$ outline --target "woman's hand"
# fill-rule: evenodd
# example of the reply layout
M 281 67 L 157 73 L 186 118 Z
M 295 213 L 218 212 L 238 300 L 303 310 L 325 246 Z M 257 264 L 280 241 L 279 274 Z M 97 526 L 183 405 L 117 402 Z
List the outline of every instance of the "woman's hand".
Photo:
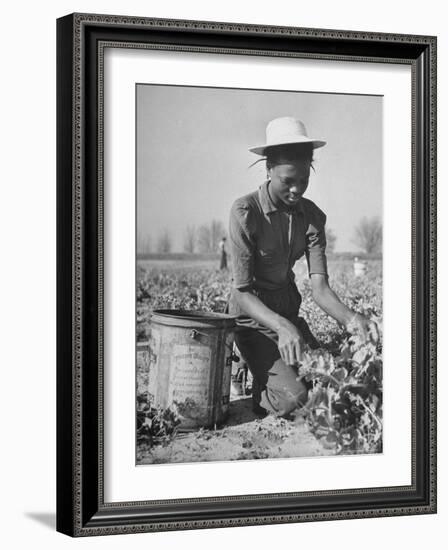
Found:
M 241 308 L 247 315 L 273 331 L 278 335 L 278 347 L 282 360 L 288 365 L 295 365 L 300 361 L 304 342 L 301 332 L 294 324 L 270 309 L 255 295 L 249 291 L 244 291 L 235 289 L 234 294 Z
M 377 324 L 372 320 L 358 313 L 355 313 L 350 322 L 346 326 L 347 330 L 352 334 L 360 334 L 364 341 L 365 342 L 371 342 L 375 345 L 379 339 L 379 333 Z
M 277 331 L 278 337 L 278 347 L 282 360 L 288 365 L 294 365 L 301 361 L 302 353 L 304 342 L 302 335 L 295 325 L 282 317 Z

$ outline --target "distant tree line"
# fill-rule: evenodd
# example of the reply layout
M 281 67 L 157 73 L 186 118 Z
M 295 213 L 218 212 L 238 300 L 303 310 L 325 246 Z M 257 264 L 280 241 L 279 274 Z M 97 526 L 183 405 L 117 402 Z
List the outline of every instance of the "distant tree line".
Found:
M 327 228 L 325 229 L 326 239 L 326 252 L 329 253 L 333 253 L 334 251 L 337 238 L 335 233 L 331 228 Z
M 382 223 L 379 217 L 373 217 L 371 218 L 363 217 L 355 227 L 352 241 L 365 254 L 382 254 L 382 236 L 383 230 Z M 325 229 L 327 245 L 326 248 L 327 253 L 334 253 L 337 237 L 334 231 L 330 228 Z
M 226 234 L 226 230 L 224 224 L 218 220 L 212 220 L 211 222 L 198 226 L 190 224 L 185 229 L 183 237 L 183 252 L 193 254 L 197 253 L 201 254 L 218 253 L 219 249 L 218 245 L 221 240 Z M 137 250 L 139 254 L 162 253 L 171 253 L 173 250 L 173 240 L 172 235 L 168 228 L 163 228 L 159 234 L 154 246 L 149 236 L 139 232 L 137 239 Z
M 165 228 L 160 235 L 158 240 L 157 243 L 157 252 L 160 253 L 170 253 L 172 250 L 172 238 L 170 232 Z
M 220 240 L 227 234 L 224 224 L 218 220 L 212 220 L 211 222 L 198 226 L 191 224 L 186 227 L 183 237 L 183 252 L 190 254 L 204 254 L 217 253 Z M 361 251 L 367 254 L 377 254 L 382 252 L 382 223 L 379 217 L 368 218 L 363 217 L 355 228 L 353 241 Z M 141 233 L 138 234 L 137 243 L 138 254 L 148 254 L 153 252 L 162 253 L 172 253 L 173 243 L 172 235 L 168 228 L 163 228 L 159 234 L 154 247 L 150 237 Z M 327 252 L 331 254 L 335 249 L 337 238 L 333 228 L 326 228 Z
M 194 225 L 187 226 L 184 237 L 183 248 L 184 252 L 192 254 L 197 253 L 217 253 L 219 243 L 224 236 L 226 236 L 226 232 L 223 222 L 216 220 L 211 221 L 198 227 Z
M 146 234 L 139 232 L 137 236 L 137 253 L 140 254 L 148 254 L 152 252 L 152 242 L 150 236 Z
M 355 235 L 353 241 L 362 251 L 368 254 L 378 253 L 382 253 L 382 238 L 383 230 L 382 223 L 379 217 L 365 218 L 364 216 L 355 228 Z

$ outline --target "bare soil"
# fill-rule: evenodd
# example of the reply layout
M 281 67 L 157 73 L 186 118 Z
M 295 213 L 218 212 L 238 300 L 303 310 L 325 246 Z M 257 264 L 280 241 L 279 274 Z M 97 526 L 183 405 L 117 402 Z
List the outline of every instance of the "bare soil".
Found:
M 233 395 L 230 403 L 229 414 L 224 426 L 213 429 L 202 429 L 193 432 L 176 434 L 173 440 L 149 447 L 138 446 L 137 455 L 137 464 L 178 463 L 258 459 L 321 456 L 334 454 L 334 449 L 325 447 L 310 431 L 300 415 L 290 420 L 279 418 L 269 415 L 264 418 L 258 418 L 252 411 L 252 401 L 250 397 Z

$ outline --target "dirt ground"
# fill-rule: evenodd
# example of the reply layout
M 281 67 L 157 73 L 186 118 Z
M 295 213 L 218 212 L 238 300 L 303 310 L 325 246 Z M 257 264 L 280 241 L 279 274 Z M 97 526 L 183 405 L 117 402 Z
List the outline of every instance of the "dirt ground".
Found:
M 172 441 L 146 448 L 140 446 L 137 451 L 137 464 L 178 463 L 276 458 L 302 457 L 330 455 L 334 455 L 334 450 L 325 448 L 308 429 L 307 425 L 299 415 L 291 420 L 282 419 L 269 415 L 264 418 L 258 418 L 252 411 L 251 397 L 232 395 L 229 410 L 229 415 L 225 425 L 220 428 L 208 430 L 204 429 L 188 433 L 178 433 Z

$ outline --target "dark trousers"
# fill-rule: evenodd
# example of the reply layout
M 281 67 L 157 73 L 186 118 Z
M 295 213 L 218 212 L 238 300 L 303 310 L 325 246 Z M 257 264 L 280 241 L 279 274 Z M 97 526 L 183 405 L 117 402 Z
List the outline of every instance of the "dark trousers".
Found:
M 237 316 L 238 328 L 235 335 L 236 343 L 253 376 L 253 397 L 254 405 L 260 405 L 268 411 L 279 416 L 283 416 L 304 405 L 307 400 L 308 391 L 304 382 L 298 378 L 297 368 L 284 363 L 280 356 L 278 348 L 278 338 L 276 333 L 243 314 L 235 300 L 231 298 L 229 305 L 229 313 Z M 264 290 L 253 291 L 269 308 L 288 319 L 297 326 L 311 347 L 317 347 L 318 343 L 311 334 L 305 321 L 298 317 L 301 299 L 295 283 L 291 283 L 284 289 L 272 291 Z

